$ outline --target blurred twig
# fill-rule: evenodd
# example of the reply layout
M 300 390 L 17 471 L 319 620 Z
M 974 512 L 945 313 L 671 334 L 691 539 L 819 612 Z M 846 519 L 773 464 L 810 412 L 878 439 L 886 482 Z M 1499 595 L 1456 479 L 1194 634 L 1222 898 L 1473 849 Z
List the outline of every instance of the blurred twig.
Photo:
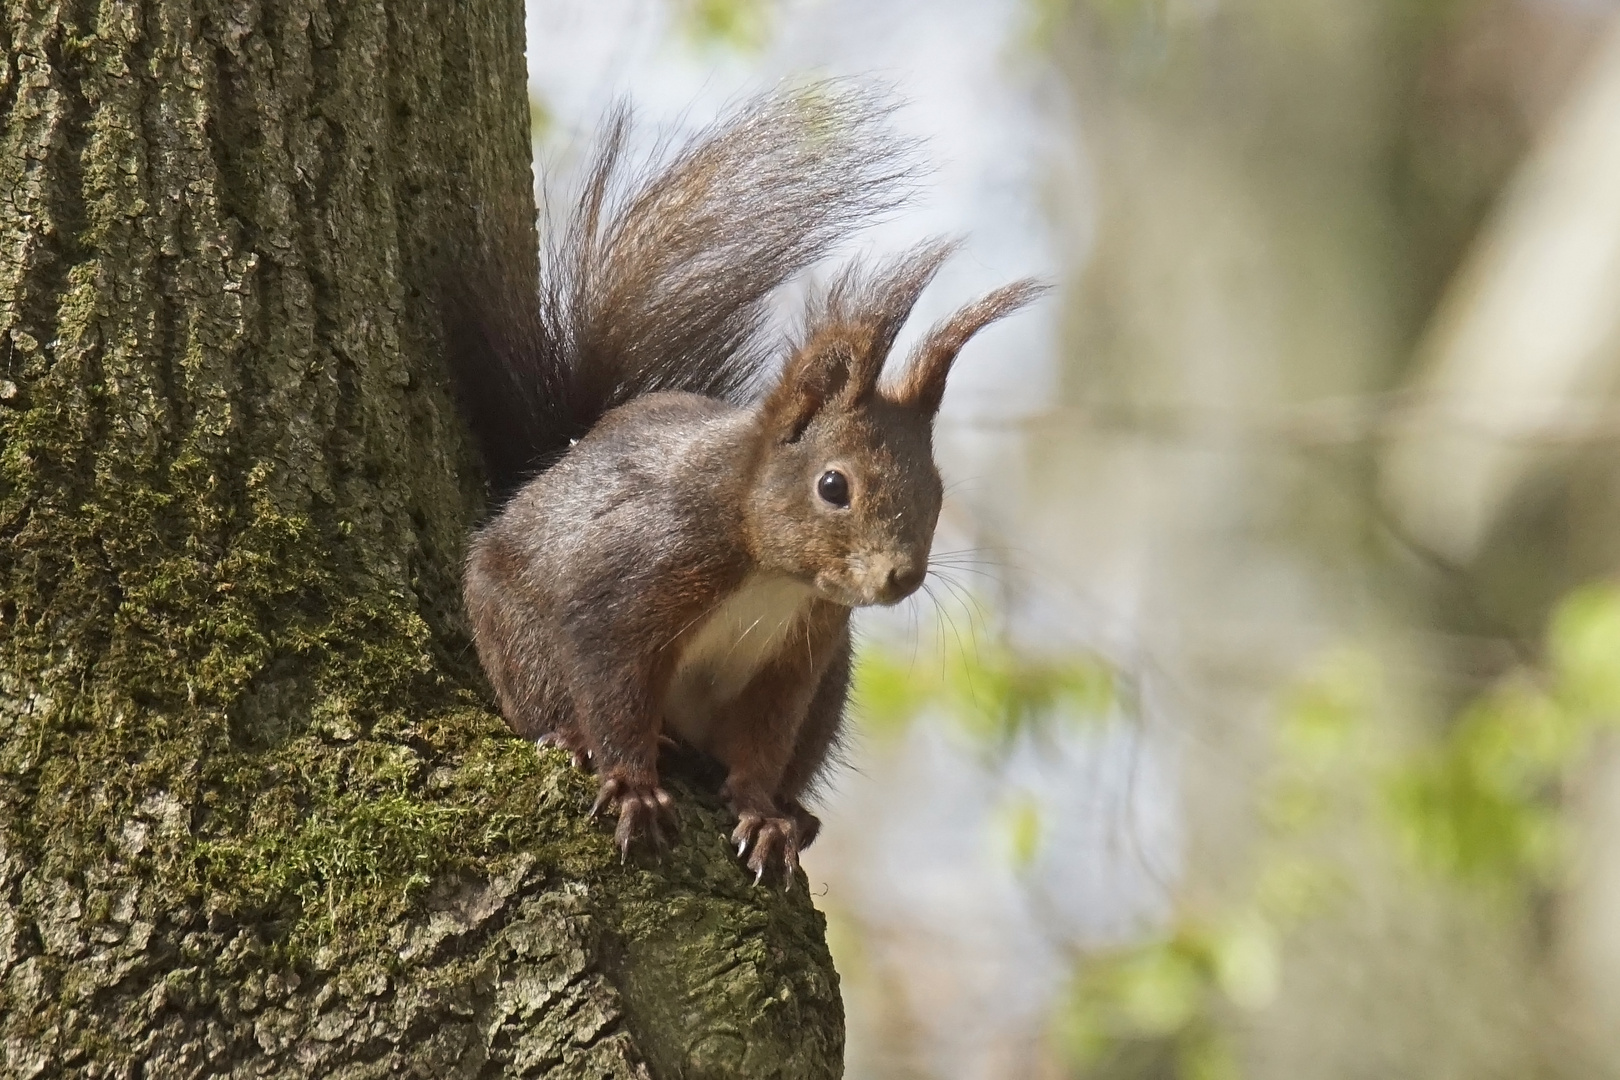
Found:
M 1488 404 L 1474 408 L 1446 407 L 1411 393 L 1389 392 L 1359 396 L 1323 399 L 1290 405 L 1226 406 L 1201 403 L 1132 403 L 1093 401 L 1035 413 L 1012 415 L 942 416 L 942 426 L 973 430 L 1011 430 L 1032 432 L 1052 428 L 1075 427 L 1099 431 L 1158 435 L 1183 441 L 1230 443 L 1234 436 L 1304 448 L 1365 445 L 1380 442 L 1396 430 L 1424 426 L 1450 434 L 1504 442 L 1569 446 L 1620 441 L 1620 407 L 1609 403 L 1562 402 L 1543 410 L 1543 416 L 1533 421 L 1504 423 Z

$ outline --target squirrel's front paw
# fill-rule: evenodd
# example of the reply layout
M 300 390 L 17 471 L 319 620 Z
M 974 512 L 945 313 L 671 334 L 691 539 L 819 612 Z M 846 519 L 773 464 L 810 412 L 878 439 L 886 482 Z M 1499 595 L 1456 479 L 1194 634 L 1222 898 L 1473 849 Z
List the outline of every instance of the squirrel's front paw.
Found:
M 739 821 L 732 835 L 739 857 L 744 857 L 746 864 L 755 874 L 755 885 L 759 884 L 773 862 L 779 861 L 783 869 L 785 886 L 790 887 L 799 868 L 798 854 L 803 844 L 799 827 L 794 818 L 772 814 L 744 811 L 739 814 Z
M 602 779 L 597 798 L 591 810 L 593 816 L 607 809 L 617 808 L 618 821 L 615 831 L 615 842 L 621 850 L 621 858 L 627 855 L 630 846 L 638 840 L 649 839 L 661 847 L 666 841 L 665 830 L 672 834 L 679 825 L 674 801 L 656 782 L 636 781 L 622 775 L 610 775 Z
M 537 747 L 554 747 L 569 753 L 573 767 L 588 771 L 591 769 L 593 755 L 586 741 L 575 732 L 558 730 L 542 733 L 535 741 Z

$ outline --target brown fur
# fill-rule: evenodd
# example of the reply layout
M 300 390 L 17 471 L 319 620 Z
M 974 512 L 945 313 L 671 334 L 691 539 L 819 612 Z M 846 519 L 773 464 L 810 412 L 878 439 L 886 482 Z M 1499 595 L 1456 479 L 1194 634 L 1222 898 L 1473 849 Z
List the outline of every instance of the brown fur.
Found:
M 733 838 L 758 876 L 777 863 L 791 871 L 819 825 L 803 804 L 838 740 L 850 673 L 849 613 L 855 605 L 896 603 L 920 586 L 940 505 L 941 483 L 932 458 L 931 427 L 952 359 L 973 331 L 1034 295 L 1027 283 L 1002 290 L 950 320 L 926 339 L 891 392 L 878 383 L 895 336 L 950 248 L 932 243 L 870 272 L 852 268 L 813 307 L 801 341 L 759 402 L 737 395 L 741 325 L 758 329 L 761 264 L 778 280 L 821 242 L 802 238 L 798 255 L 780 257 L 781 233 L 832 220 L 841 235 L 859 214 L 805 200 L 792 228 L 759 209 L 751 222 L 711 221 L 697 238 L 666 227 L 708 199 L 713 213 L 724 209 L 715 193 L 747 189 L 747 124 L 723 125 L 623 202 L 625 216 L 605 224 L 605 181 L 619 155 L 616 143 L 604 153 L 565 248 L 577 262 L 571 274 L 546 278 L 586 284 L 547 295 L 548 322 L 573 327 L 566 349 L 554 341 L 524 363 L 553 373 L 543 385 L 572 398 L 581 435 L 571 449 L 542 444 L 529 460 L 551 459 L 472 540 L 464 591 L 479 655 L 515 732 L 568 747 L 597 766 L 601 805 L 617 808 L 619 844 L 662 833 L 674 816 L 656 773 L 660 740 L 675 734 L 717 759 L 727 772 L 723 792 L 739 821 Z M 702 309 L 714 332 L 701 334 L 664 318 L 695 303 L 681 291 L 702 289 L 726 311 Z M 833 468 L 847 477 L 848 505 L 834 505 L 818 493 L 819 478 Z M 669 265 L 695 260 L 723 279 L 704 283 Z M 737 258 L 749 267 L 746 286 L 723 280 Z M 841 151 L 817 130 L 818 162 Z M 856 188 L 874 167 L 867 160 L 849 178 Z M 861 207 L 883 202 L 868 190 Z M 750 246 L 774 247 L 775 261 Z

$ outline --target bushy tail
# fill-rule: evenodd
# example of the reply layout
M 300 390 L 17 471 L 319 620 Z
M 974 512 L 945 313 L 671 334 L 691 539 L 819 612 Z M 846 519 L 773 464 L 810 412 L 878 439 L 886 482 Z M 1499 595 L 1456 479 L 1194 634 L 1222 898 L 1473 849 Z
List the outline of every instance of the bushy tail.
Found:
M 495 269 L 514 260 L 488 252 L 491 265 L 468 275 L 452 293 L 449 335 L 455 377 L 497 495 L 507 495 L 617 405 L 656 390 L 682 390 L 738 400 L 770 360 L 764 333 L 770 296 L 781 284 L 910 195 L 914 177 L 912 146 L 896 137 L 886 122 L 893 103 L 879 92 L 838 81 L 757 97 L 653 164 L 632 172 L 623 163 L 631 119 L 623 106 L 613 112 L 569 220 L 550 229 L 542 250 L 539 298 L 517 294 Z

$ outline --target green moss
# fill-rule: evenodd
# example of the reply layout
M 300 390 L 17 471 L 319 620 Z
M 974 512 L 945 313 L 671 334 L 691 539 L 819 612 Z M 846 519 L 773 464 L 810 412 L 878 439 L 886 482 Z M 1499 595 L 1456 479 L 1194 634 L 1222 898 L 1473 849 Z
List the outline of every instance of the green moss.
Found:
M 398 716 L 379 724 L 389 736 L 336 741 L 329 735 L 303 734 L 268 752 L 223 757 L 205 795 L 208 819 L 188 853 L 195 882 L 215 908 L 285 921 L 287 943 L 303 954 L 339 941 L 346 952 L 379 949 L 387 931 L 404 917 L 433 882 L 462 871 L 497 877 L 518 853 L 537 860 L 544 872 L 574 877 L 597 874 L 614 862 L 607 834 L 583 819 L 592 797 L 590 780 L 507 733 L 498 719 L 474 708 L 441 712 L 414 724 Z

